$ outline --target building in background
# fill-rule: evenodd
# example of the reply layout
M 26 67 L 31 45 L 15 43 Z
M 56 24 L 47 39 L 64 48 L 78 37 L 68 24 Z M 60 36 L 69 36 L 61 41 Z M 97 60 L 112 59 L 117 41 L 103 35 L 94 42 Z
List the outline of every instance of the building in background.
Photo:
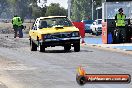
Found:
M 102 7 L 98 7 L 96 8 L 97 14 L 97 19 L 102 19 Z

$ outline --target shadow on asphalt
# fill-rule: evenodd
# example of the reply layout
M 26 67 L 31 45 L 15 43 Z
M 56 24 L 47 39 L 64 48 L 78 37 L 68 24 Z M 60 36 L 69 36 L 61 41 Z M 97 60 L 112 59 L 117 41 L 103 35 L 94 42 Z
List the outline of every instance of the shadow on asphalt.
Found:
M 58 50 L 47 50 L 44 52 L 41 53 L 71 53 L 75 51 L 70 50 L 70 51 Z
M 95 51 L 86 50 L 82 50 L 79 52 L 93 52 Z
M 44 52 L 40 52 L 43 53 L 79 53 L 79 52 L 75 52 L 72 50 L 68 51 L 60 50 L 47 50 Z M 94 51 L 84 50 L 80 50 L 80 52 L 93 52 Z

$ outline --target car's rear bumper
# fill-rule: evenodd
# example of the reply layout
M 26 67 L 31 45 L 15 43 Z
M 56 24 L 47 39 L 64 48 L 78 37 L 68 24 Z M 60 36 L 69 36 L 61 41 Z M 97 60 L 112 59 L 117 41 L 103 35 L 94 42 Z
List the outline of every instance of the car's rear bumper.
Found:
M 92 30 L 90 28 L 89 30 L 85 30 L 85 33 L 92 33 Z
M 103 32 L 99 30 L 99 31 L 96 32 L 101 33 Z
M 100 28 L 97 28 L 97 32 L 100 33 L 102 33 L 102 27 L 98 27 Z
M 98 29 L 95 31 L 91 31 L 94 33 L 102 33 L 102 30 L 98 30 Z

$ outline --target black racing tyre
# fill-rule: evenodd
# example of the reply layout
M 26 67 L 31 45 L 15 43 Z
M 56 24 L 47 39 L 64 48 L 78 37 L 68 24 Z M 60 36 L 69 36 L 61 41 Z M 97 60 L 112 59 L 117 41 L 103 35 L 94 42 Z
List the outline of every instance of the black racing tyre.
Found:
M 45 52 L 45 47 L 42 43 L 42 45 L 40 45 L 40 52 Z
M 37 51 L 37 46 L 31 39 L 30 42 L 31 51 Z
M 74 45 L 74 50 L 75 52 L 79 52 L 80 50 L 80 42 L 76 43 Z
M 91 34 L 94 35 L 93 31 L 92 30 Z
M 79 85 L 84 85 L 86 82 L 86 78 L 84 76 L 80 76 L 76 75 L 76 80 Z
M 64 45 L 64 49 L 66 52 L 70 51 L 71 47 L 71 44 L 67 45 Z

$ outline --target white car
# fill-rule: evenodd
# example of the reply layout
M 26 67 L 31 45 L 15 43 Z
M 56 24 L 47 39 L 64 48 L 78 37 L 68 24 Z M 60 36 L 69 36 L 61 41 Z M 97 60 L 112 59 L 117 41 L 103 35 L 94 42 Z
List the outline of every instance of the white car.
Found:
M 102 33 L 102 19 L 97 19 L 97 21 L 96 19 L 90 27 L 91 30 L 92 28 L 92 34 L 96 34 L 96 36 L 97 36 Z

